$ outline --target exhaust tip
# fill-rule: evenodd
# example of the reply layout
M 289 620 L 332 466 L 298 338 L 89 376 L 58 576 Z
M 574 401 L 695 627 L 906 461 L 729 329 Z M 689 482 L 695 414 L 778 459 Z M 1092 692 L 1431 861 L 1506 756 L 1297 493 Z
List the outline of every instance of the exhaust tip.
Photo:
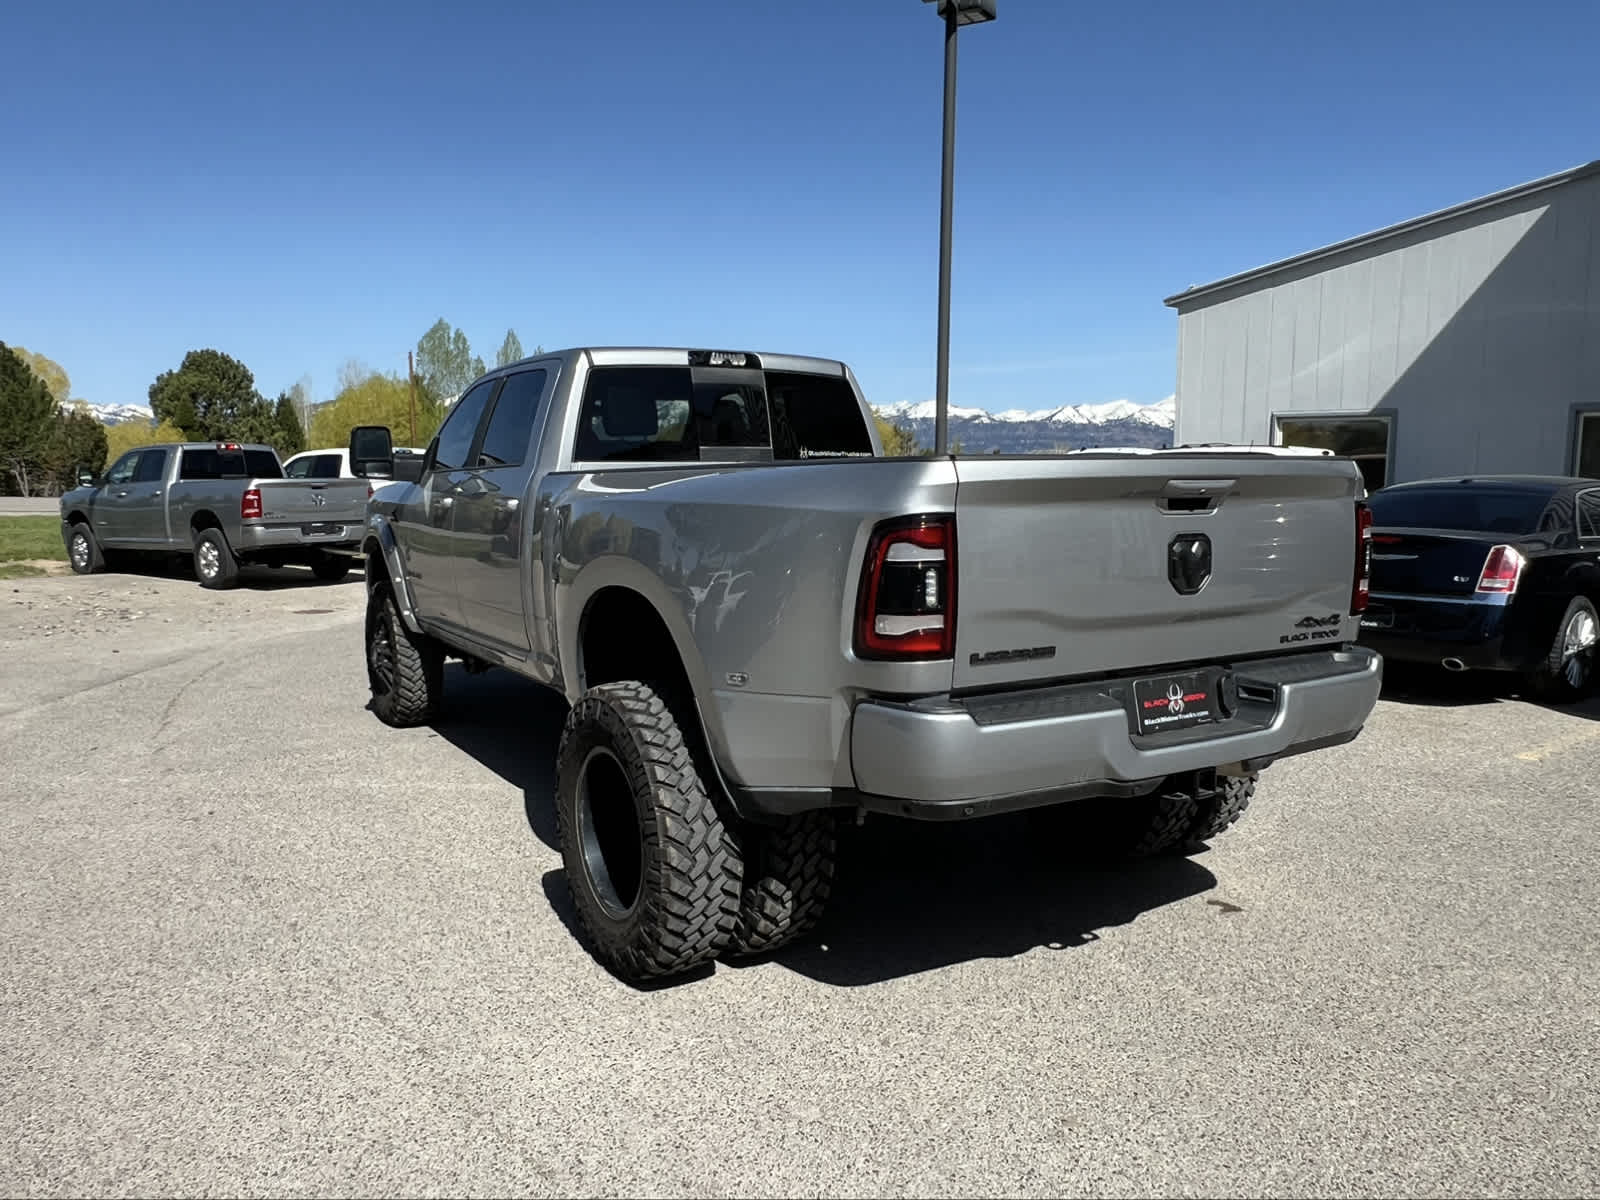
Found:
M 1460 659 L 1452 657 L 1446 657 L 1441 660 L 1441 664 L 1446 670 L 1457 672 L 1466 670 L 1466 666 Z

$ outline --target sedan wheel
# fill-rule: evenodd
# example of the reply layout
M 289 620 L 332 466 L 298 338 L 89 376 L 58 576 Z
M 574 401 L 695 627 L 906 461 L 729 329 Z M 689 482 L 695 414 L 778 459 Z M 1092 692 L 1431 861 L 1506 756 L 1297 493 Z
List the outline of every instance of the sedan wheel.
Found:
M 1575 689 L 1584 688 L 1593 672 L 1597 638 L 1600 627 L 1593 609 L 1579 609 L 1570 615 L 1563 631 L 1563 658 L 1562 673 L 1568 685 Z
M 1530 681 L 1536 694 L 1542 699 L 1556 703 L 1571 703 L 1587 699 L 1596 683 L 1596 656 L 1600 649 L 1600 618 L 1593 603 L 1584 596 L 1575 596 L 1568 604 L 1558 623 L 1545 659 L 1532 673 Z

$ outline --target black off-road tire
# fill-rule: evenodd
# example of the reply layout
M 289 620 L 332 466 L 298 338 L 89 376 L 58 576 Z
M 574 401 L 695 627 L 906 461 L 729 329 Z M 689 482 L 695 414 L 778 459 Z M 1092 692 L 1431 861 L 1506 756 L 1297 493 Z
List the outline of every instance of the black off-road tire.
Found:
M 445 655 L 442 646 L 429 636 L 410 632 L 400 617 L 390 588 L 386 583 L 369 593 L 365 632 L 367 669 L 374 713 L 387 724 L 401 729 L 427 723 L 437 715 L 444 692 L 443 668 Z
M 194 572 L 202 587 L 213 589 L 226 589 L 236 586 L 238 579 L 238 565 L 222 530 L 216 526 L 196 531 L 194 538 Z
M 325 553 L 314 559 L 311 565 L 311 569 L 316 579 L 330 583 L 342 581 L 352 569 L 353 561 L 350 557 L 338 554 Z
M 1194 849 L 1220 835 L 1240 819 L 1252 800 L 1260 773 L 1252 773 L 1246 776 L 1218 778 L 1215 794 L 1198 804 L 1195 818 L 1188 833 L 1188 847 Z
M 1145 858 L 1162 854 L 1185 842 L 1199 812 L 1199 802 L 1193 792 L 1171 787 L 1165 787 L 1140 801 L 1129 801 L 1134 813 L 1128 852 L 1132 857 Z
M 79 574 L 90 574 L 103 572 L 107 566 L 104 554 L 89 525 L 82 521 L 76 521 L 69 527 L 67 538 L 68 559 L 72 570 Z
M 601 684 L 589 689 L 570 710 L 561 735 L 556 762 L 556 806 L 560 847 L 578 919 L 597 960 L 622 979 L 634 983 L 678 975 L 714 960 L 731 947 L 740 912 L 742 865 L 739 847 L 702 780 L 683 729 L 670 706 L 645 682 L 624 681 Z
M 1529 689 L 1538 700 L 1555 704 L 1570 704 L 1584 701 L 1594 692 L 1600 663 L 1600 647 L 1591 640 L 1587 647 L 1568 655 L 1567 642 L 1575 624 L 1592 638 L 1600 623 L 1595 604 L 1583 596 L 1575 596 L 1569 603 L 1557 624 L 1546 656 L 1528 676 Z
M 743 831 L 744 882 L 733 950 L 742 955 L 755 955 L 773 951 L 808 933 L 822 916 L 832 892 L 837 848 L 837 819 L 831 810 L 820 810 L 797 815 L 776 826 L 747 824 Z

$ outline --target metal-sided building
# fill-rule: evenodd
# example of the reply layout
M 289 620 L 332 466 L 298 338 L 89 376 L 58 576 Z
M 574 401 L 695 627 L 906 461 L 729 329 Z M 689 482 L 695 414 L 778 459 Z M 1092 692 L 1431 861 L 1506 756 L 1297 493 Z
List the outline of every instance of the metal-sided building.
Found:
M 1179 312 L 1176 444 L 1215 442 L 1323 446 L 1359 459 L 1371 490 L 1390 482 L 1473 473 L 1577 474 L 1600 477 L 1600 167 L 1599 161 L 1180 293 L 1164 301 Z

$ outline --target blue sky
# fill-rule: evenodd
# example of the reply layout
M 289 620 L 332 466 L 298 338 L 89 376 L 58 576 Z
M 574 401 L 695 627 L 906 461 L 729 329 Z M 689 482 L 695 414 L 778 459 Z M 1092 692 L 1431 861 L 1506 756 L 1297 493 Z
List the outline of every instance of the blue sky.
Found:
M 92 404 L 144 403 L 151 379 L 205 345 L 241 357 L 268 396 L 309 375 L 316 399 L 331 398 L 346 360 L 403 373 L 406 351 L 440 315 L 463 329 L 488 361 L 511 326 L 528 349 L 587 343 L 686 344 L 788 350 L 846 358 L 874 403 L 929 399 L 934 389 L 942 27 L 929 4 L 906 0 L 519 3 L 169 3 L 21 5 L 8 12 L 0 95 L 9 152 L 0 190 L 0 338 L 56 358 Z M 994 409 L 1165 397 L 1174 389 L 1176 321 L 1163 296 L 1243 269 L 1600 157 L 1600 87 L 1593 83 L 1600 5 L 1577 3 L 1337 3 L 999 0 L 999 20 L 961 34 L 951 402 Z

